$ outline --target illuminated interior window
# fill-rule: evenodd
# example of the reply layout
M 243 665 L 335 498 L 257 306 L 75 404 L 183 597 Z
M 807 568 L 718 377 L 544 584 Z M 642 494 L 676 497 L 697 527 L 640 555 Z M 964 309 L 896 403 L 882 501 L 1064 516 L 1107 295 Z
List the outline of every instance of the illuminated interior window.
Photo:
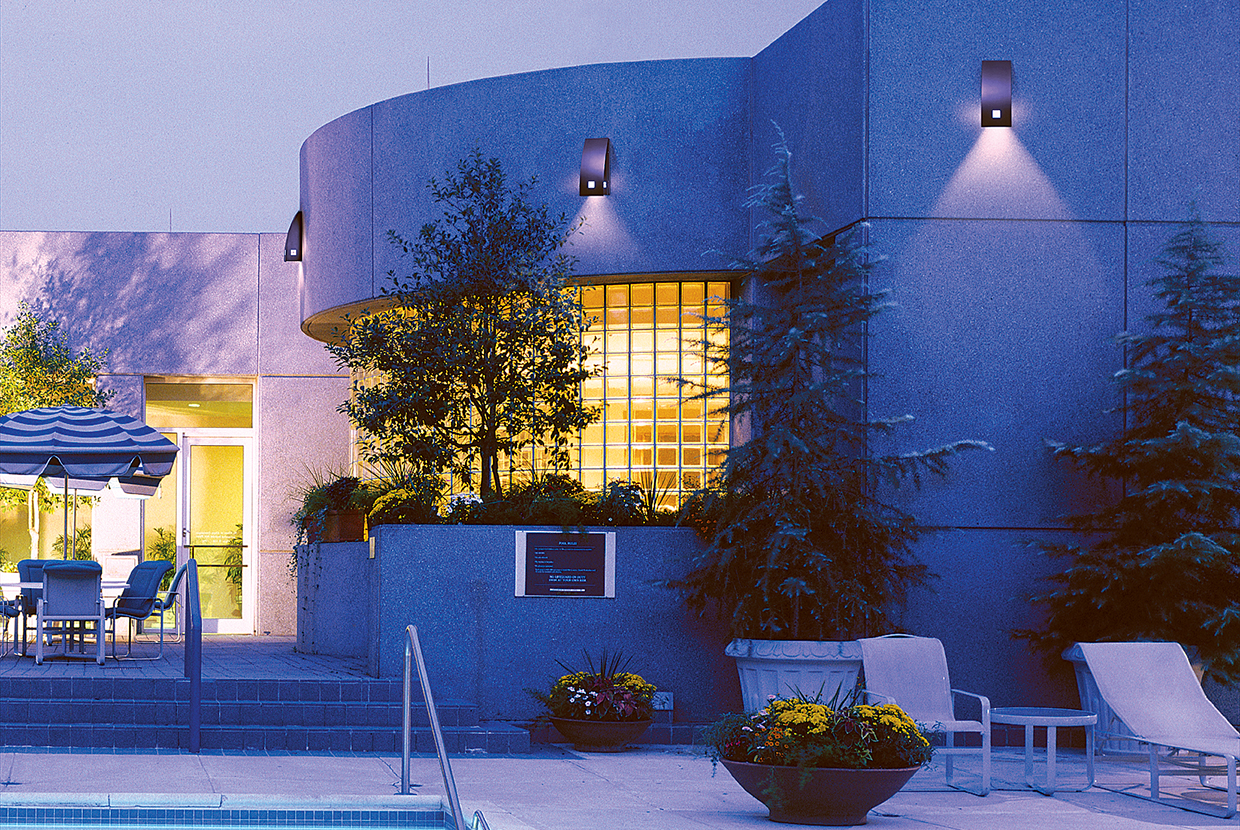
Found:
M 730 296 L 729 282 L 650 282 L 588 286 L 581 289 L 585 314 L 594 321 L 585 338 L 605 372 L 582 387 L 585 404 L 602 408 L 601 422 L 582 431 L 579 451 L 580 479 L 587 489 L 599 489 L 609 480 L 628 479 L 665 494 L 664 504 L 671 506 L 707 481 L 709 471 L 721 462 L 729 441 L 727 416 L 712 411 L 717 405 L 683 400 L 694 393 L 680 388 L 676 379 L 683 376 L 703 385 L 708 381 L 703 341 L 727 339 L 726 329 L 708 331 L 704 318 L 723 314 L 722 301 Z M 724 384 L 723 378 L 711 377 L 712 386 Z
M 708 328 L 704 319 L 722 315 L 732 287 L 725 281 L 702 282 L 652 282 L 586 286 L 581 289 L 582 305 L 592 324 L 583 337 L 593 353 L 592 365 L 605 371 L 582 384 L 583 403 L 601 410 L 600 420 L 582 430 L 572 452 L 578 478 L 587 490 L 599 490 L 608 480 L 630 480 L 661 493 L 663 506 L 675 506 L 689 493 L 707 483 L 709 471 L 720 464 L 729 445 L 728 420 L 715 402 L 687 401 L 695 392 L 680 387 L 676 379 L 684 377 L 697 384 L 726 385 L 726 378 L 709 376 L 703 342 L 727 343 L 727 331 L 721 327 Z M 508 485 L 528 479 L 531 471 L 545 472 L 548 464 L 542 453 L 528 450 L 499 461 Z M 451 490 L 465 489 L 463 484 L 448 479 Z M 355 441 L 355 465 L 361 444 Z M 479 487 L 476 474 L 472 487 Z
M 145 420 L 153 426 L 167 428 L 252 428 L 253 386 L 249 383 L 206 382 L 169 383 L 146 379 L 145 384 Z

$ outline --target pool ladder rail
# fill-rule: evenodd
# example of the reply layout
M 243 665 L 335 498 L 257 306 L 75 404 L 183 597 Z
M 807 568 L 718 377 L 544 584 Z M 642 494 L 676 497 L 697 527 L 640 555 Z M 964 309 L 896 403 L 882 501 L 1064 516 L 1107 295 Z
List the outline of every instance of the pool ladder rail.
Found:
M 409 625 L 406 629 L 403 682 L 403 745 L 401 779 L 401 794 L 410 795 L 411 719 L 411 665 L 415 657 L 420 682 L 439 761 L 455 830 L 491 830 L 481 811 L 475 811 L 472 821 L 465 827 L 454 779 L 435 707 L 416 625 Z

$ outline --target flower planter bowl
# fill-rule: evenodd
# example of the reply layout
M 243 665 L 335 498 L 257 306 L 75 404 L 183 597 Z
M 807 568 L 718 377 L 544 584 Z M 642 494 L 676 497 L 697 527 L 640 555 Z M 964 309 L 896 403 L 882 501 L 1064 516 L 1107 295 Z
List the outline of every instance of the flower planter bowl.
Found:
M 852 826 L 866 824 L 868 810 L 889 799 L 904 786 L 920 768 L 866 769 L 805 768 L 748 763 L 721 759 L 722 763 L 740 786 L 768 807 L 770 821 L 820 826 Z
M 557 730 L 572 743 L 575 750 L 586 752 L 620 752 L 632 741 L 644 733 L 651 723 L 652 719 L 636 721 L 604 721 L 571 719 L 552 717 L 551 721 Z

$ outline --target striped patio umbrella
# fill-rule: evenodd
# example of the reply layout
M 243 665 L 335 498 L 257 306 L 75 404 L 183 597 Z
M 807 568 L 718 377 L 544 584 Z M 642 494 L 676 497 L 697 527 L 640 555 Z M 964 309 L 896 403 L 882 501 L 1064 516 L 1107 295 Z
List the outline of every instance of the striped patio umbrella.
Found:
M 133 417 L 111 411 L 71 406 L 27 410 L 0 417 L 0 485 L 29 488 L 42 477 L 52 489 L 63 490 L 66 501 L 66 557 L 68 553 L 68 490 L 98 491 L 111 486 L 128 495 L 141 497 L 153 495 L 161 479 L 171 471 L 179 447 L 151 427 Z

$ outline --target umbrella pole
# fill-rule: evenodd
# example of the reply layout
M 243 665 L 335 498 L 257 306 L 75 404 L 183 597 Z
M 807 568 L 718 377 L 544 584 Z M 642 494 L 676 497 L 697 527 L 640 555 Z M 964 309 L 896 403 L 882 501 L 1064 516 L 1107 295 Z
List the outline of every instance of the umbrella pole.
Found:
M 68 475 L 66 471 L 65 475 L 63 495 L 64 501 L 63 507 L 64 521 L 64 530 L 62 538 L 62 559 L 68 559 L 69 533 L 69 514 L 68 491 Z

